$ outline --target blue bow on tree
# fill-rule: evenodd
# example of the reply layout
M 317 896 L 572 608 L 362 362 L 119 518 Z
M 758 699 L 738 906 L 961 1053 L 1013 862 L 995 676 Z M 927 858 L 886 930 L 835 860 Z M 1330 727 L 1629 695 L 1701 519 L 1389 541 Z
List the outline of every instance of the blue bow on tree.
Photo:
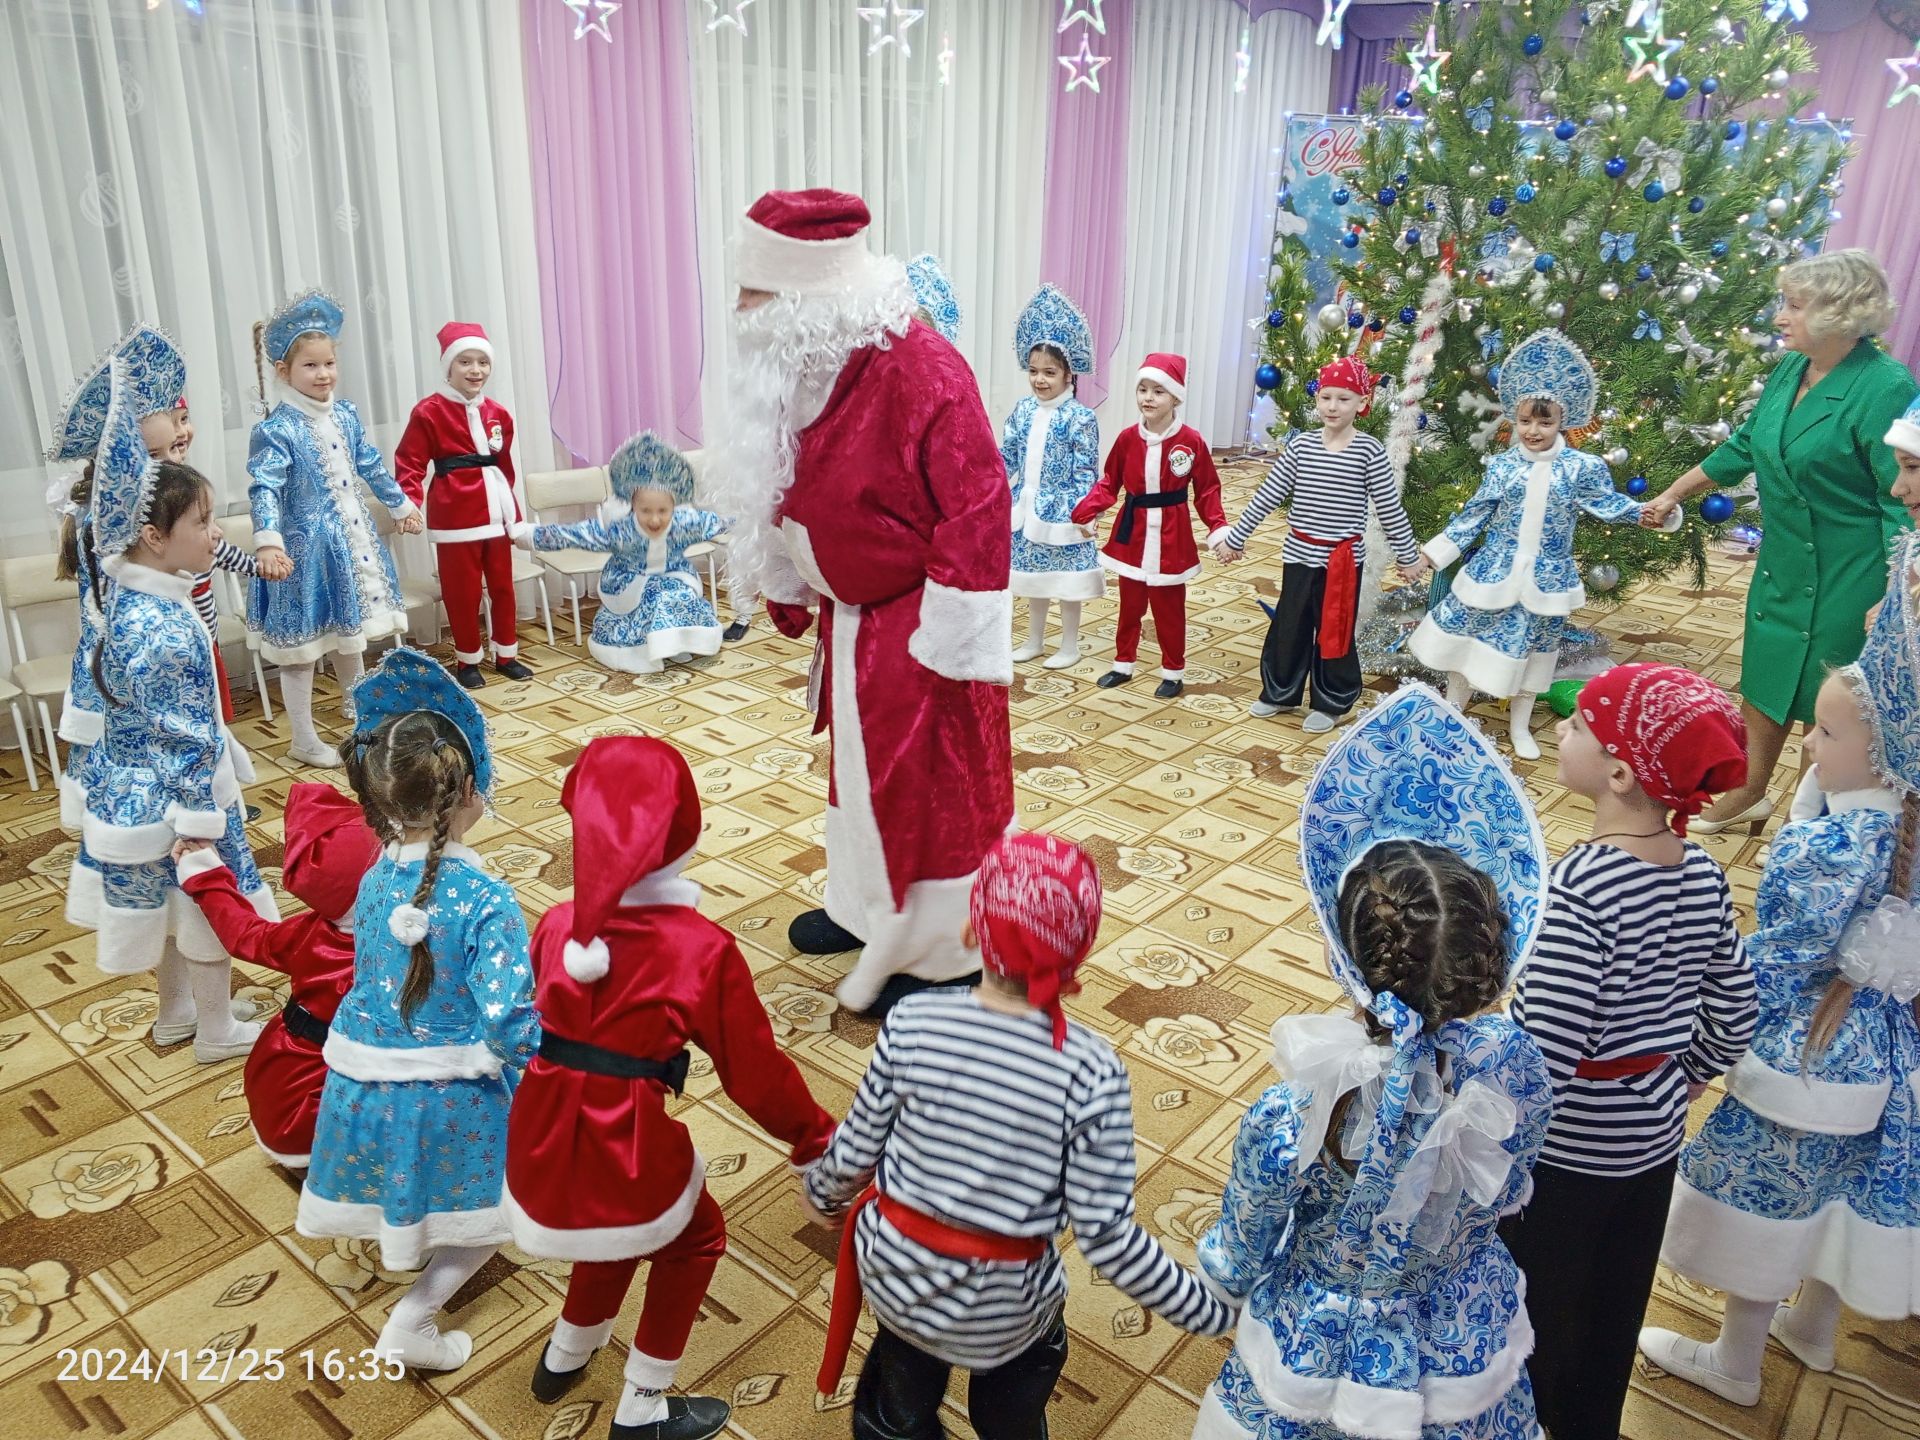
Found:
M 1506 256 L 1509 252 L 1511 243 L 1519 234 L 1518 225 L 1508 225 L 1502 229 L 1490 233 L 1484 237 L 1481 246 L 1481 258 L 1493 258 Z
M 1499 352 L 1503 343 L 1503 336 L 1500 328 L 1494 328 L 1481 338 L 1483 359 L 1490 360 Z
M 1607 262 L 1617 261 L 1624 262 L 1634 258 L 1637 242 L 1637 232 L 1618 233 L 1602 230 L 1600 238 L 1600 258 Z
M 1493 118 L 1494 101 L 1490 97 L 1467 108 L 1466 113 L 1472 127 L 1478 133 L 1486 133 L 1490 130 Z
M 1658 318 L 1641 308 L 1638 313 L 1639 322 L 1632 334 L 1632 339 L 1639 340 L 1650 338 L 1657 341 L 1664 339 L 1664 330 Z

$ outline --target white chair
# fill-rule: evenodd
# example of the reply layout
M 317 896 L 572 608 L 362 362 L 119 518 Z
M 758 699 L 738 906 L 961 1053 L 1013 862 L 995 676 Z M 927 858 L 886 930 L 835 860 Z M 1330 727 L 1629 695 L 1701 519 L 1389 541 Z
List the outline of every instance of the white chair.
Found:
M 263 664 L 255 639 L 247 624 L 247 590 L 242 577 L 232 572 L 216 569 L 214 573 L 214 595 L 218 614 L 217 641 L 223 651 L 234 645 L 242 645 L 247 650 L 265 720 L 271 721 L 274 716 Z M 223 518 L 218 522 L 226 540 L 238 548 L 251 554 L 255 549 L 253 521 L 249 512 Z
M 21 751 L 31 789 L 38 791 L 40 787 L 33 755 L 31 737 L 20 707 L 23 692 L 8 681 L 0 680 L 0 702 L 4 702 L 11 713 L 15 735 Z
M 414 616 L 424 610 L 434 626 L 429 644 L 437 644 L 440 637 L 438 608 L 441 600 L 441 589 L 436 575 L 416 578 L 395 567 L 400 580 L 402 605 L 409 615 L 410 632 Z M 383 505 L 367 496 L 363 496 L 374 519 L 377 533 L 391 543 L 391 537 L 397 533 L 397 524 Z
M 48 553 L 11 558 L 0 564 L 0 601 L 5 604 L 10 642 L 16 662 L 11 673 L 12 684 L 30 702 L 39 719 L 52 772 L 58 774 L 60 763 L 51 705 L 64 698 L 70 679 L 78 628 L 78 590 L 74 581 L 56 579 L 57 556 Z M 71 616 L 69 630 L 76 638 L 54 653 L 30 658 L 20 612 L 52 606 Z
M 582 507 L 595 509 L 610 497 L 607 468 L 595 466 L 525 475 L 528 510 L 535 523 L 546 523 L 546 512 Z M 534 552 L 532 557 L 543 570 L 550 572 L 565 584 L 573 618 L 576 645 L 582 644 L 581 600 L 593 588 L 609 558 L 606 554 L 571 547 L 556 551 Z

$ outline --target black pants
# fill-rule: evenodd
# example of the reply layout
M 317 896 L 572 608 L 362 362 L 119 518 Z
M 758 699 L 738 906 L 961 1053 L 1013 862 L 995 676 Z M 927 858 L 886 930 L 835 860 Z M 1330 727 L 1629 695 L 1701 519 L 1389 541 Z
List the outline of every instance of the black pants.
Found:
M 946 1391 L 951 1367 L 880 1325 L 858 1380 L 852 1410 L 854 1440 L 940 1440 L 945 1435 L 938 1412 Z M 1018 1356 L 993 1369 L 971 1372 L 968 1393 L 968 1419 L 981 1440 L 1047 1440 L 1046 1407 L 1066 1359 L 1068 1346 L 1063 1314 L 1043 1336 Z
M 1260 667 L 1263 702 L 1284 706 L 1297 706 L 1311 678 L 1311 708 L 1337 717 L 1353 709 L 1361 693 L 1363 673 L 1350 635 L 1346 654 L 1332 661 L 1321 657 L 1318 641 L 1327 573 L 1325 568 L 1296 563 L 1283 566 L 1282 590 L 1263 645 Z
M 1540 1421 L 1556 1440 L 1617 1440 L 1639 1334 L 1654 1281 L 1678 1160 L 1671 1160 L 1648 1171 L 1625 1177 L 1586 1174 L 1541 1163 L 1534 1168 L 1534 1196 L 1524 1211 L 1503 1221 L 1499 1233 L 1527 1278 L 1526 1305 L 1537 1337 L 1529 1365 Z

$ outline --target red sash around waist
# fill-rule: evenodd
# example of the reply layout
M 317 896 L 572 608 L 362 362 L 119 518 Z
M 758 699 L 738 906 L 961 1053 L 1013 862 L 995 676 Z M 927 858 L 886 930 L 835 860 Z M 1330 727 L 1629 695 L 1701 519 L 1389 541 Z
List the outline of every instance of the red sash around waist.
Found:
M 861 1211 L 870 1203 L 877 1203 L 884 1218 L 904 1237 L 944 1257 L 971 1261 L 1030 1262 L 1043 1257 L 1052 1242 L 1046 1237 L 1009 1237 L 956 1227 L 901 1203 L 869 1186 L 847 1213 L 840 1237 L 824 1356 L 816 1382 L 820 1394 L 831 1394 L 840 1384 L 863 1303 L 855 1246 L 856 1224 Z
M 1352 649 L 1357 611 L 1358 572 L 1357 561 L 1357 537 L 1336 541 L 1323 540 L 1294 528 L 1290 533 L 1303 543 L 1329 551 L 1318 633 L 1319 654 L 1325 659 L 1339 659 Z
M 1576 1065 L 1575 1077 L 1589 1079 L 1619 1079 L 1656 1072 L 1676 1057 L 1669 1054 L 1652 1054 L 1608 1059 L 1585 1058 Z

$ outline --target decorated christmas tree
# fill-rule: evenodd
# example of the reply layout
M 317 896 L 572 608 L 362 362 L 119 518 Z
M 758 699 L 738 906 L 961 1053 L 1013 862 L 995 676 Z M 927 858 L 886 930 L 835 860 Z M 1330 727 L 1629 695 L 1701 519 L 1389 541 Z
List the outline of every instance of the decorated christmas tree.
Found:
M 1778 266 L 1817 244 L 1829 223 L 1844 146 L 1834 128 L 1787 122 L 1811 96 L 1791 89 L 1792 75 L 1810 69 L 1810 49 L 1790 25 L 1785 0 L 1533 1 L 1465 8 L 1439 3 L 1411 47 L 1406 89 L 1366 93 L 1361 165 L 1341 178 L 1357 205 L 1333 262 L 1342 286 L 1336 303 L 1315 309 L 1291 246 L 1275 256 L 1260 380 L 1274 380 L 1278 433 L 1310 423 L 1311 366 L 1330 349 L 1356 350 L 1387 383 L 1370 419 L 1404 477 L 1406 507 L 1420 536 L 1435 534 L 1478 487 L 1484 457 L 1511 442 L 1493 393 L 1502 356 L 1535 329 L 1561 327 L 1588 352 L 1603 384 L 1599 419 L 1569 442 L 1604 456 L 1627 494 L 1656 494 L 1728 434 L 1750 407 L 1775 356 L 1768 318 Z M 1708 496 L 1678 536 L 1619 526 L 1583 525 L 1575 546 L 1591 593 L 1616 598 L 1637 579 L 1687 566 L 1696 585 L 1704 580 L 1706 540 L 1735 513 L 1725 496 Z

